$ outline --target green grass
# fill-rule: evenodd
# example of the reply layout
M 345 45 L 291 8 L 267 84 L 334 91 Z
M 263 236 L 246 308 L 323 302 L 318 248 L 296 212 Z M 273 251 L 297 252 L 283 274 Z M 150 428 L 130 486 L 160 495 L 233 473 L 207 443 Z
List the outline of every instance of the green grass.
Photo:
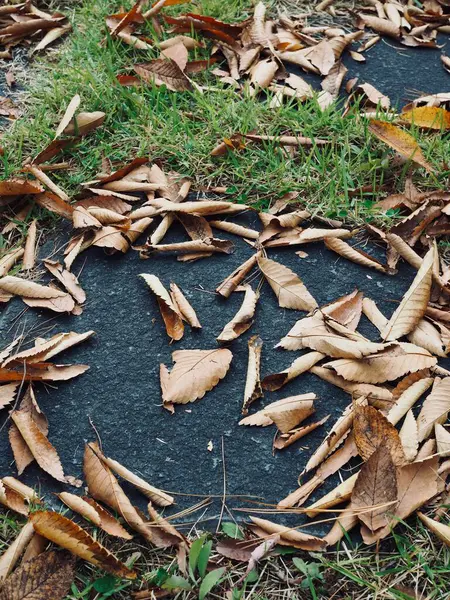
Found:
M 210 73 L 194 76 L 197 82 L 208 86 L 208 91 L 176 93 L 145 84 L 137 88 L 124 88 L 116 82 L 116 74 L 132 72 L 132 65 L 157 57 L 158 51 L 137 51 L 106 34 L 104 18 L 118 10 L 120 3 L 110 0 L 87 0 L 78 2 L 72 16 L 74 30 L 61 48 L 37 60 L 27 80 L 26 113 L 2 139 L 6 152 L 3 158 L 6 176 L 16 172 L 27 157 L 34 155 L 52 140 L 56 126 L 72 96 L 78 92 L 82 98 L 81 111 L 103 110 L 107 115 L 105 125 L 64 154 L 71 162 L 71 170 L 53 173 L 54 179 L 72 195 L 80 190 L 80 184 L 93 178 L 100 169 L 102 156 L 116 163 L 123 163 L 140 154 L 162 161 L 163 165 L 193 179 L 195 186 L 227 187 L 227 196 L 234 201 L 249 203 L 263 209 L 285 192 L 297 190 L 306 206 L 317 213 L 359 224 L 365 221 L 387 219 L 373 208 L 374 201 L 387 194 L 378 190 L 382 184 L 391 192 L 401 191 L 409 165 L 400 166 L 392 164 L 393 152 L 368 133 L 366 120 L 359 117 L 357 106 L 343 118 L 341 102 L 322 113 L 315 99 L 302 103 L 292 100 L 279 108 L 270 108 L 271 93 L 262 93 L 257 100 L 246 91 L 240 92 L 225 87 Z M 330 140 L 327 147 L 300 148 L 294 157 L 290 156 L 276 143 L 248 144 L 243 151 L 215 158 L 209 155 L 217 143 L 236 132 L 247 133 L 253 131 L 266 135 L 296 134 Z M 418 137 L 427 159 L 437 167 L 438 176 L 429 176 L 420 168 L 414 177 L 420 188 L 443 187 L 449 172 L 441 167 L 448 159 L 448 147 L 441 133 L 423 133 L 413 128 L 413 134 Z M 229 20 L 246 18 L 251 12 L 252 2 L 248 0 L 200 0 L 194 10 Z M 207 48 L 190 54 L 193 59 L 209 56 L 209 44 Z M 170 9 L 175 12 L 187 11 L 186 5 Z
M 148 547 L 137 539 L 126 543 L 116 541 L 102 532 L 82 523 L 102 543 L 138 573 L 138 579 L 134 582 L 118 579 L 83 561 L 77 563 L 75 580 L 66 600 L 105 600 L 110 597 L 119 600 L 131 599 L 131 593 L 154 586 L 162 586 L 166 588 L 178 584 L 192 588 L 180 590 L 175 597 L 179 600 L 198 600 L 199 590 L 206 573 L 217 568 L 227 567 L 218 586 L 213 588 L 211 598 L 226 598 L 225 593 L 230 592 L 229 600 L 375 600 L 414 600 L 418 598 L 430 600 L 445 600 L 449 597 L 448 586 L 450 575 L 450 549 L 431 534 L 417 518 L 411 518 L 409 524 L 397 528 L 391 537 L 382 543 L 379 548 L 358 545 L 348 538 L 342 541 L 337 549 L 321 553 L 305 553 L 284 547 L 260 562 L 243 582 L 247 565 L 230 561 L 216 553 L 215 546 L 218 538 L 207 533 L 203 538 L 203 558 L 194 564 L 191 557 L 192 572 L 184 575 L 179 572 L 173 552 Z M 0 555 L 18 533 L 24 521 L 9 513 L 0 514 Z

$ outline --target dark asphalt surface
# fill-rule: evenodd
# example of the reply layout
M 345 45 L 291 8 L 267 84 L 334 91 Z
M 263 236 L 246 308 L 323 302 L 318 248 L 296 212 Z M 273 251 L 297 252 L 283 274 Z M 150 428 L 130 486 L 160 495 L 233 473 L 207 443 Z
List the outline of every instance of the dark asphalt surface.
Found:
M 251 254 L 251 248 L 239 238 L 224 233 L 218 237 L 234 239 L 237 251 L 230 256 L 218 255 L 190 264 L 183 264 L 168 256 L 160 256 L 141 262 L 136 252 L 108 257 L 100 250 L 88 250 L 76 263 L 74 271 L 78 271 L 86 260 L 80 280 L 89 297 L 83 314 L 77 317 L 57 316 L 50 312 L 28 309 L 25 315 L 25 330 L 40 335 L 53 326 L 52 332 L 96 330 L 95 338 L 59 357 L 61 363 L 80 362 L 92 366 L 86 374 L 69 382 L 37 389 L 38 400 L 50 423 L 49 439 L 58 450 L 67 474 L 81 476 L 84 442 L 96 439 L 90 418 L 101 436 L 104 452 L 156 485 L 172 492 L 193 496 L 177 496 L 176 511 L 198 502 L 201 495 L 222 495 L 225 466 L 227 495 L 257 496 L 264 503 L 274 504 L 296 487 L 297 477 L 310 455 L 349 400 L 349 395 L 309 374 L 296 379 L 278 392 L 270 393 L 253 406 L 253 411 L 272 401 L 295 394 L 315 392 L 317 412 L 309 421 L 331 414 L 329 423 L 289 448 L 272 456 L 271 446 L 275 428 L 238 428 L 246 374 L 248 337 L 257 333 L 263 338 L 262 375 L 276 372 L 288 366 L 298 354 L 272 348 L 303 313 L 279 308 L 273 293 L 265 283 L 253 327 L 230 345 L 234 357 L 227 377 L 200 401 L 176 408 L 176 414 L 172 416 L 160 407 L 159 362 L 172 366 L 171 353 L 175 349 L 215 348 L 217 335 L 240 306 L 243 294 L 236 294 L 226 302 L 214 295 L 216 285 Z M 318 243 L 287 250 L 270 251 L 269 256 L 283 263 L 299 274 L 320 305 L 326 303 L 357 288 L 376 301 L 387 316 L 392 313 L 414 276 L 412 269 L 403 265 L 395 277 L 383 275 L 341 259 Z M 438 50 L 395 48 L 391 41 L 382 41 L 367 53 L 367 64 L 362 64 L 346 59 L 350 77 L 360 75 L 360 82 L 370 82 L 397 102 L 411 100 L 413 92 L 434 93 L 448 90 L 448 76 L 440 64 Z M 199 333 L 187 327 L 184 339 L 170 346 L 155 300 L 138 274 L 143 272 L 156 274 L 167 287 L 174 280 L 184 291 L 198 313 L 203 328 Z M 1 347 L 12 340 L 17 329 L 17 318 L 25 306 L 19 299 L 0 309 L 0 331 Z M 26 484 L 39 486 L 50 502 L 57 504 L 52 493 L 64 488 L 35 466 L 30 466 L 21 478 Z M 0 421 L 0 475 L 15 474 L 3 411 Z M 210 519 L 209 528 L 220 511 L 221 502 L 219 497 L 205 514 L 199 513 L 187 519 Z M 317 498 L 337 484 L 337 478 L 331 478 L 311 499 Z M 41 256 L 46 256 L 62 242 L 58 239 L 47 243 Z M 227 507 L 249 506 L 249 501 L 228 498 Z M 376 331 L 364 320 L 361 330 L 376 339 Z M 302 260 L 293 253 L 299 248 L 310 255 Z M 166 240 L 181 239 L 182 235 L 174 229 Z M 214 447 L 210 453 L 206 447 L 211 440 Z M 316 534 L 328 529 L 317 525 Z M 222 463 L 222 438 L 226 464 Z M 288 522 L 299 522 L 297 516 Z M 135 496 L 143 507 L 142 498 Z

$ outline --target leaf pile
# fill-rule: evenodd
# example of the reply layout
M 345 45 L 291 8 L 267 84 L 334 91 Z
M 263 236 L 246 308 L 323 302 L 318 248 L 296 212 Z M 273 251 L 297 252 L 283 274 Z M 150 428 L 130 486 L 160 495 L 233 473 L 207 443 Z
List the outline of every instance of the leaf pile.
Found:
M 22 3 L 15 2 L 2 4 L 0 8 L 0 56 L 3 60 L 12 58 L 11 50 L 19 44 L 30 45 L 39 40 L 33 49 L 33 53 L 44 49 L 71 30 L 71 26 L 67 18 L 62 14 L 58 12 L 51 14 L 40 9 L 31 2 L 27 1 Z

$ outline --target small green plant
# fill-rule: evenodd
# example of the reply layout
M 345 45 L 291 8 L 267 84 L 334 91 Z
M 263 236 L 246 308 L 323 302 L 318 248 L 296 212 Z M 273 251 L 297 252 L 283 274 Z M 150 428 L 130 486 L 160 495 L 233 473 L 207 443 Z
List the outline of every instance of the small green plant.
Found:
M 305 577 L 305 578 L 300 585 L 303 589 L 309 589 L 312 597 L 315 600 L 319 598 L 315 585 L 323 582 L 323 575 L 321 572 L 322 567 L 319 563 L 313 562 L 307 562 L 297 557 L 293 557 L 293 562 L 295 566 Z

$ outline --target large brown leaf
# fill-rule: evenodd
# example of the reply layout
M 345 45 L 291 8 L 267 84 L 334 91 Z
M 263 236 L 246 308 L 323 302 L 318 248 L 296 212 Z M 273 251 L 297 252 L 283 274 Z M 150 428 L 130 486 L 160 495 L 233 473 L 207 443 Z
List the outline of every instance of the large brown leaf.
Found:
M 383 349 L 384 345 L 371 342 L 358 333 L 351 330 L 342 325 L 318 311 L 312 316 L 303 318 L 297 322 L 277 346 L 289 350 L 296 350 L 304 348 L 310 348 L 331 357 L 360 358 Z
M 265 427 L 275 423 L 281 432 L 286 433 L 295 427 L 314 412 L 314 401 L 317 395 L 311 393 L 286 398 L 273 402 L 258 412 L 246 417 L 239 422 L 239 425 L 255 426 L 261 426 Z
M 40 535 L 60 546 L 68 550 L 75 555 L 119 577 L 130 579 L 136 578 L 136 573 L 128 568 L 103 546 L 98 542 L 86 531 L 67 518 L 55 512 L 49 511 L 36 511 L 30 515 L 30 520 L 36 532 Z
M 369 131 L 404 157 L 408 159 L 412 160 L 430 172 L 436 172 L 431 164 L 426 161 L 418 144 L 412 135 L 392 124 L 387 122 L 371 119 L 369 125 Z
M 417 326 L 425 314 L 430 298 L 433 266 L 435 259 L 435 253 L 434 248 L 431 248 L 424 259 L 422 264 L 415 278 L 400 304 L 390 319 L 382 333 L 383 339 L 387 341 L 393 341 L 412 332 Z
M 385 445 L 380 445 L 363 466 L 357 478 L 351 497 L 351 507 L 357 514 L 359 518 L 372 532 L 386 525 L 386 514 L 394 512 L 397 498 L 397 487 L 396 470 L 389 450 Z
M 179 403 L 184 404 L 203 397 L 207 391 L 211 390 L 227 374 L 232 358 L 232 353 L 227 349 L 215 349 L 211 350 L 181 350 L 173 353 L 172 358 L 175 364 L 169 375 L 164 395 L 164 401 L 170 403 Z
M 0 600 L 62 600 L 69 591 L 74 577 L 75 560 L 69 553 L 49 551 L 33 558 L 26 562 L 11 576 L 5 582 L 0 591 Z
M 400 521 L 406 518 L 444 489 L 444 484 L 438 473 L 439 458 L 435 455 L 422 461 L 411 463 L 403 466 L 397 473 L 398 503 L 395 512 L 391 521 L 388 525 L 378 530 L 373 534 L 367 529 L 363 527 L 362 532 L 363 538 L 367 543 L 371 543 L 383 538 L 390 534 L 392 530 Z
M 317 303 L 298 276 L 288 268 L 268 258 L 259 257 L 257 261 L 260 269 L 275 293 L 280 307 L 301 310 L 311 311 L 318 307 Z
M 183 72 L 174 60 L 168 59 L 157 59 L 146 63 L 134 65 L 135 72 L 146 82 L 152 82 L 158 86 L 165 85 L 169 90 L 176 91 L 184 91 L 192 89 L 192 84 L 188 78 Z
M 353 427 L 355 442 L 359 453 L 364 461 L 368 461 L 375 451 L 382 446 L 388 450 L 391 454 L 393 462 L 397 466 L 403 465 L 406 461 L 398 431 L 386 418 L 380 411 L 371 406 L 356 406 L 354 410 Z
M 435 366 L 438 360 L 427 351 L 419 347 L 412 344 L 399 342 L 391 344 L 376 354 L 372 354 L 359 359 L 346 358 L 330 362 L 325 365 L 327 368 L 331 368 L 347 380 L 365 383 L 380 383 L 394 380 L 406 374 Z

